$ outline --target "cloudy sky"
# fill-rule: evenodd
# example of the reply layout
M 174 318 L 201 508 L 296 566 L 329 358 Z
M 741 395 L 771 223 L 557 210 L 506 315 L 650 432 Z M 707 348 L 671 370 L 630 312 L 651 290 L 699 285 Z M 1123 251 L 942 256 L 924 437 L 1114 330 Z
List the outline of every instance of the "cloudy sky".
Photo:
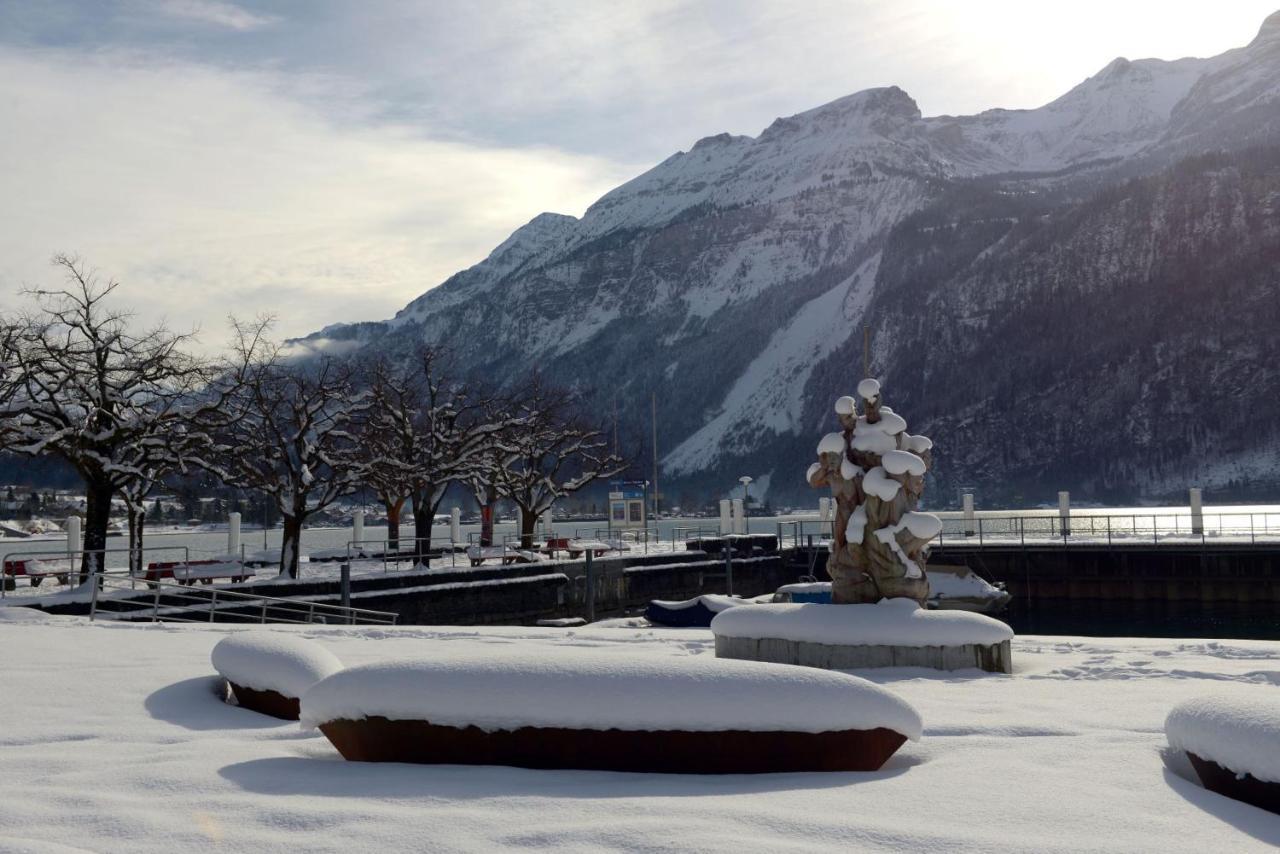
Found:
M 74 253 L 123 282 L 122 299 L 148 320 L 163 317 L 179 329 L 197 325 L 210 349 L 223 342 L 226 315 L 276 314 L 281 334 L 306 334 L 332 322 L 384 318 L 455 271 L 478 261 L 512 230 L 543 210 L 579 215 L 600 194 L 701 137 L 723 131 L 754 135 L 772 121 L 866 87 L 898 84 L 914 96 L 926 115 L 1041 105 L 1116 58 L 1208 56 L 1248 42 L 1280 0 L 1077 0 L 1055 3 L 1021 0 L 619 0 L 488 0 L 229 2 L 225 0 L 0 0 L 0 309 L 18 305 L 20 287 L 55 284 L 48 260 L 56 251 Z

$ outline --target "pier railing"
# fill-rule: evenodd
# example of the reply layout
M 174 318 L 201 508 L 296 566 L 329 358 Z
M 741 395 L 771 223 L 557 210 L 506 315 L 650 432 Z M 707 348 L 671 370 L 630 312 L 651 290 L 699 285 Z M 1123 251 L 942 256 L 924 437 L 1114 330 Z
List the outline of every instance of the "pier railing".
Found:
M 1235 513 L 1227 511 L 1196 516 L 1187 513 L 1115 514 L 1032 515 L 1026 514 L 1001 516 L 985 515 L 970 519 L 952 514 L 942 516 L 943 528 L 933 542 L 935 546 L 980 546 L 1007 547 L 1013 545 L 1128 545 L 1183 546 L 1191 544 L 1245 545 L 1280 544 L 1280 513 Z M 779 546 L 810 547 L 826 544 L 831 538 L 832 523 L 811 519 L 799 519 L 778 523 Z
M 90 595 L 89 620 L 106 619 L 159 622 L 199 622 L 286 623 L 299 624 L 328 623 L 350 625 L 394 625 L 398 618 L 397 613 L 329 604 L 310 598 L 273 597 L 215 587 L 192 587 L 166 582 L 154 582 L 145 594 L 138 596 L 126 579 L 96 571 L 87 583 Z

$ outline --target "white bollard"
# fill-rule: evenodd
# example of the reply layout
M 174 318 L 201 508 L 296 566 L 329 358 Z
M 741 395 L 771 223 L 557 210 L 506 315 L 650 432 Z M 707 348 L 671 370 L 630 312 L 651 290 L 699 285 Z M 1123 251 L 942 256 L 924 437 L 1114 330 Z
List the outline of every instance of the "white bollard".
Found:
M 719 501 L 720 521 L 720 531 L 721 535 L 725 535 L 733 533 L 732 525 L 731 502 L 727 499 L 722 499 Z
M 550 539 L 554 538 L 554 534 L 552 510 L 549 507 L 543 514 L 541 518 L 546 539 L 550 540 Z
M 745 514 L 745 508 L 743 499 L 732 499 L 734 515 L 734 532 L 740 534 L 747 534 L 747 524 Z
M 1058 495 L 1059 501 L 1059 512 L 1062 536 L 1066 536 L 1070 534 L 1070 516 L 1069 491 L 1059 491 Z
M 76 516 L 67 517 L 66 524 L 66 534 L 67 550 L 69 554 L 73 555 L 79 552 L 81 547 L 81 519 Z
M 962 497 L 963 512 L 965 536 L 974 536 L 976 529 L 975 513 L 974 504 L 974 495 L 971 493 L 965 493 Z
M 462 542 L 462 538 L 460 526 L 460 520 L 461 512 L 459 507 L 454 507 L 451 509 L 450 524 L 450 539 L 452 544 L 457 544 Z
M 830 507 L 831 498 L 827 497 L 820 497 L 819 502 L 819 521 L 822 523 L 827 523 L 831 521 L 831 505 Z
M 364 509 L 354 511 L 353 518 L 353 527 L 352 538 L 356 545 L 352 552 L 359 553 L 362 549 L 362 544 L 364 540 Z
M 1202 500 L 1202 490 L 1199 488 L 1191 488 L 1189 492 L 1192 532 L 1195 535 L 1203 535 L 1204 531 Z
M 230 512 L 228 518 L 228 536 L 227 555 L 234 559 L 239 555 L 240 549 L 241 519 L 241 513 L 237 512 Z

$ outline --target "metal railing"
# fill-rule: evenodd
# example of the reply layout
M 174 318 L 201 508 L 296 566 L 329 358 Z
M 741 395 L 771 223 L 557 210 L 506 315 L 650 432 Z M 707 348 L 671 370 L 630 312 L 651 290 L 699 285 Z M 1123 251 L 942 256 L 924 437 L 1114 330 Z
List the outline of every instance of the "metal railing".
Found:
M 17 577 L 40 579 L 30 586 L 38 588 L 45 578 L 54 577 L 64 584 L 69 584 L 72 577 L 78 578 L 85 554 L 95 558 L 93 571 L 108 575 L 114 574 L 127 579 L 132 589 L 137 589 L 138 584 L 150 584 L 147 578 L 146 560 L 141 575 L 132 574 L 127 566 L 113 569 L 107 567 L 107 555 L 119 554 L 128 555 L 135 553 L 134 549 L 124 548 L 100 549 L 91 551 L 62 549 L 30 550 L 6 553 L 0 556 L 0 598 L 4 598 L 12 583 L 16 586 Z M 183 554 L 182 560 L 176 563 L 175 568 L 191 566 L 190 549 L 186 546 L 161 546 L 144 548 L 143 553 L 171 552 Z M 16 564 L 22 564 L 22 574 L 16 572 Z M 32 563 L 41 565 L 32 572 Z
M 779 548 L 783 548 L 789 537 L 792 547 L 810 546 L 816 544 L 821 545 L 832 539 L 832 522 L 815 519 L 797 520 L 777 522 L 777 536 Z
M 1198 519 L 1189 513 L 1113 514 L 1075 514 L 1064 517 L 1058 514 L 981 515 L 970 519 L 953 514 L 944 515 L 942 529 L 933 542 L 937 545 L 991 546 L 1030 545 L 1167 545 L 1210 544 L 1237 545 L 1280 544 L 1280 513 L 1203 513 Z M 822 544 L 832 538 L 832 523 L 811 519 L 778 522 L 779 547 L 789 542 L 792 547 Z
M 349 625 L 394 625 L 398 617 L 396 613 L 334 605 L 303 599 L 272 597 L 214 587 L 190 587 L 168 582 L 152 582 L 149 592 L 139 598 L 127 579 L 95 571 L 91 581 L 90 619 L 162 622 L 226 622 L 311 624 L 322 623 Z M 119 595 L 106 595 L 115 590 Z

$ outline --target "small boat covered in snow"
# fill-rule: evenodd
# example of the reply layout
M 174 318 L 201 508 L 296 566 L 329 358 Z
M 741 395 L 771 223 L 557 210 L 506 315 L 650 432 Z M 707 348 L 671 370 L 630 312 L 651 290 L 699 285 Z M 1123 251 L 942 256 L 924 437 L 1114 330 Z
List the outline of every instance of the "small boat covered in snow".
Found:
M 992 585 L 964 566 L 928 566 L 930 594 L 926 602 L 927 608 L 942 610 L 965 610 L 980 613 L 998 613 L 1006 607 L 1011 597 L 1002 584 Z M 784 585 L 776 591 L 773 601 L 803 603 L 831 603 L 831 582 L 808 582 Z
M 646 610 L 644 616 L 650 623 L 675 628 L 709 627 L 712 620 L 717 614 L 729 608 L 741 605 L 752 604 L 751 600 L 716 594 L 705 594 L 689 600 L 675 601 L 652 600 Z

